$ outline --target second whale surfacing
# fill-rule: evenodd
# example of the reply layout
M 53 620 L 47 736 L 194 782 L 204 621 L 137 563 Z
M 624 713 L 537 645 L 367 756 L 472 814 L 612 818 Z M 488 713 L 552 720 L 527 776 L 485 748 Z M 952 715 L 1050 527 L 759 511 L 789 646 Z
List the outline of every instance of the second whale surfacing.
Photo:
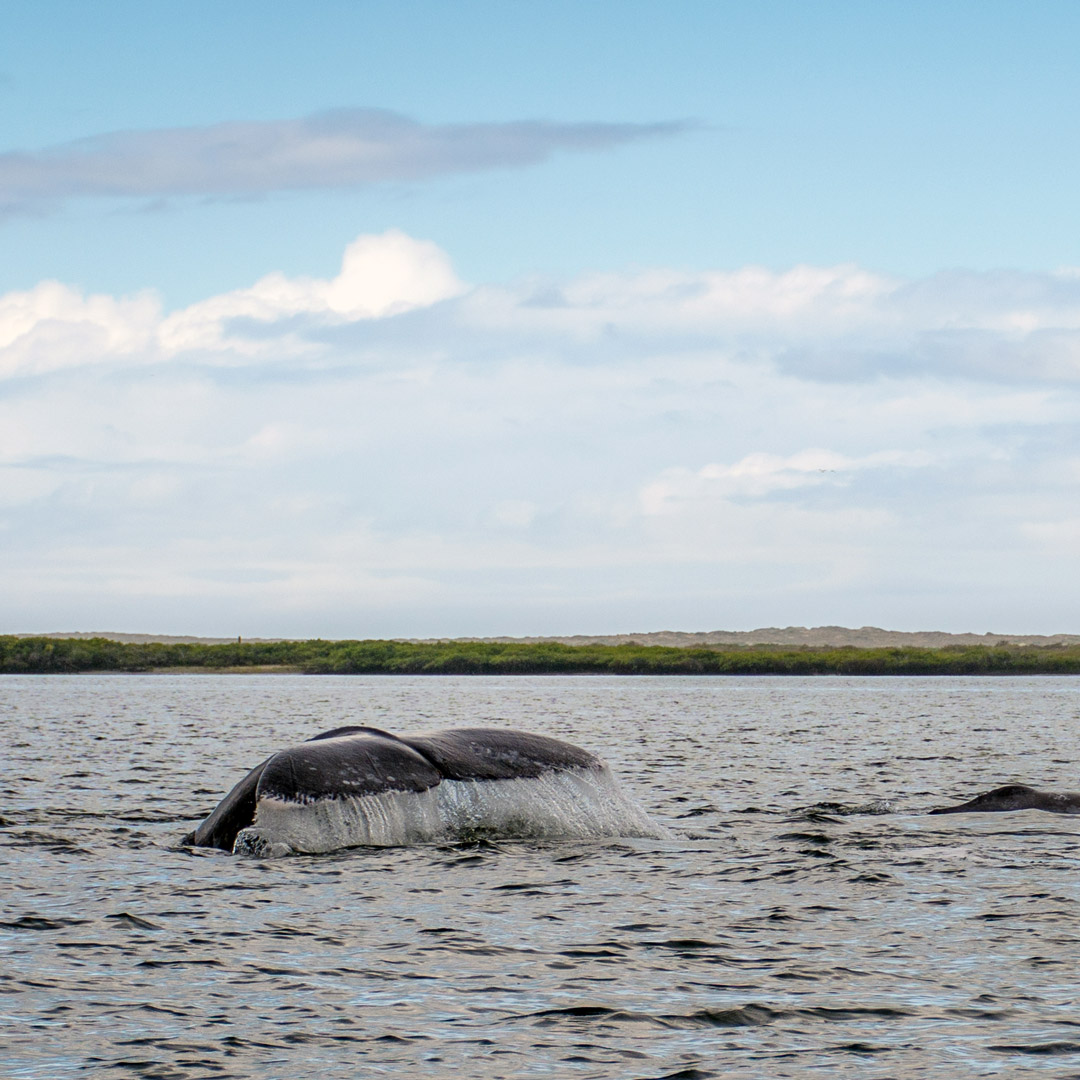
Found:
M 619 790 L 605 762 L 586 750 L 550 737 L 501 728 L 458 728 L 399 737 L 375 727 L 339 727 L 275 754 L 250 771 L 185 841 L 196 846 L 216 847 L 239 854 L 272 855 L 325 852 L 352 846 L 392 846 L 476 837 L 574 839 L 663 835 L 664 831 Z
M 1020 784 L 1010 784 L 979 795 L 964 804 L 931 810 L 929 814 L 1008 812 L 1029 809 L 1036 809 L 1061 814 L 1080 814 L 1080 792 L 1045 792 Z

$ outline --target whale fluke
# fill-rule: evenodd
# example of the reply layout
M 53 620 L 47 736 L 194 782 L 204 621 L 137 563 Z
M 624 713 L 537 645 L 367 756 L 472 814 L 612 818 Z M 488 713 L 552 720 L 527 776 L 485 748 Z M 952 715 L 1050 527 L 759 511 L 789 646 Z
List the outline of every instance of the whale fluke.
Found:
M 1020 784 L 1010 784 L 979 795 L 964 804 L 930 810 L 930 814 L 1006 812 L 1030 809 L 1037 809 L 1060 814 L 1080 814 L 1080 793 L 1070 792 L 1045 792 Z
M 598 836 L 658 836 L 664 832 L 620 792 L 604 762 L 586 750 L 550 737 L 499 728 L 458 728 L 400 737 L 374 727 L 339 727 L 275 754 L 250 771 L 185 841 L 189 844 L 253 853 L 317 852 L 358 845 L 394 845 L 489 833 L 507 836 L 584 838 Z

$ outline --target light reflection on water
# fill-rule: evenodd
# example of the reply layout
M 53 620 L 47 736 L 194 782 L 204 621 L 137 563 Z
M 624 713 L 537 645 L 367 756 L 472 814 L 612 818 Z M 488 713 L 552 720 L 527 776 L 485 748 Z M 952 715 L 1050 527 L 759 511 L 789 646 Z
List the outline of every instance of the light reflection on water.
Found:
M 1077 789 L 1080 679 L 422 678 L 160 675 L 0 678 L 0 866 L 5 884 L 0 911 L 0 1055 L 10 1077 L 345 1077 L 459 1073 L 476 1078 L 723 1076 L 1080 1076 L 1080 1008 L 1076 1003 L 1078 819 L 1036 813 L 928 818 L 921 811 L 1009 781 Z M 180 849 L 176 843 L 246 769 L 274 749 L 343 723 L 366 723 L 399 731 L 466 724 L 504 724 L 562 737 L 600 753 L 649 811 L 675 832 L 671 839 L 362 850 L 266 862 Z M 886 799 L 894 813 L 846 814 Z

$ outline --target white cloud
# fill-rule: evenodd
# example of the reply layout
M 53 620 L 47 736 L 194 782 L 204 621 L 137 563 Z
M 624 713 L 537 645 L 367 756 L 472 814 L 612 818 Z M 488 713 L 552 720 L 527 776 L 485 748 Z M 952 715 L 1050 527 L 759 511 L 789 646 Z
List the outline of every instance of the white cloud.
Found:
M 242 318 L 266 323 L 301 315 L 328 321 L 343 322 L 388 317 L 457 296 L 465 290 L 445 253 L 432 242 L 416 240 L 395 229 L 380 235 L 361 235 L 346 248 L 339 274 L 332 279 L 290 278 L 280 273 L 269 274 L 248 288 L 216 296 L 171 315 L 159 327 L 158 337 L 164 352 L 174 353 L 192 349 L 219 349 L 228 347 L 247 354 L 278 350 L 281 342 L 271 339 L 269 344 L 228 337 L 228 321 Z
M 25 374 L 38 374 L 63 368 L 118 358 L 144 356 L 153 349 L 154 338 L 160 318 L 160 303 L 152 293 L 144 292 L 132 297 L 118 298 L 102 295 L 85 295 L 78 290 L 54 281 L 45 281 L 30 290 L 0 295 L 0 377 Z
M 762 452 L 753 453 L 730 465 L 710 463 L 695 471 L 684 468 L 669 469 L 642 488 L 639 497 L 643 513 L 650 515 L 672 513 L 691 502 L 742 497 L 760 498 L 774 493 L 815 486 L 845 483 L 853 472 L 866 469 L 922 467 L 931 463 L 930 455 L 921 451 L 879 451 L 860 458 L 853 458 L 825 449 L 807 449 L 786 457 Z
M 1068 269 L 1051 273 L 955 272 L 915 281 L 886 277 L 850 265 L 834 267 L 799 266 L 781 273 L 752 266 L 734 271 L 683 272 L 659 270 L 593 275 L 565 283 L 535 282 L 475 289 L 461 304 L 461 321 L 481 332 L 528 333 L 540 340 L 561 336 L 587 343 L 619 339 L 648 341 L 690 339 L 737 351 L 745 357 L 770 360 L 797 377 L 835 381 L 932 374 L 948 377 L 1064 381 L 1080 380 L 1080 276 Z
M 187 350 L 229 351 L 236 360 L 307 355 L 314 350 L 289 330 L 257 339 L 229 333 L 229 323 L 238 319 L 268 324 L 301 316 L 326 324 L 386 318 L 457 296 L 464 291 L 448 257 L 437 245 L 391 230 L 379 235 L 361 235 L 345 249 L 340 271 L 334 278 L 290 278 L 279 272 L 267 275 L 250 287 L 215 296 L 163 317 L 159 299 L 150 291 L 123 298 L 85 294 L 59 282 L 45 281 L 31 290 L 0 295 L 0 376 L 32 375 L 95 363 L 156 363 Z
M 884 319 L 879 302 L 897 288 L 899 282 L 851 266 L 825 267 L 800 266 L 779 274 L 757 266 L 730 272 L 714 271 L 695 273 L 663 270 L 591 275 L 559 286 L 534 282 L 511 288 L 494 287 L 477 290 L 466 304 L 465 313 L 470 322 L 482 327 L 559 331 L 589 337 L 614 329 L 649 333 L 694 332 L 731 334 L 766 333 L 770 335 L 839 333 L 879 323 Z

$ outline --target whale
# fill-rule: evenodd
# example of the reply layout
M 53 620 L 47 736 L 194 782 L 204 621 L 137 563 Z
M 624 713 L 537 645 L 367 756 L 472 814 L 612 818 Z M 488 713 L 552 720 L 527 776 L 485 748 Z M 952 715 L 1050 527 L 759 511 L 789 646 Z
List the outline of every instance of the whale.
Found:
M 930 814 L 1008 812 L 1029 809 L 1036 809 L 1061 814 L 1080 814 L 1080 792 L 1046 792 L 1021 784 L 1009 784 L 979 795 L 967 802 L 958 805 L 939 808 L 929 811 Z
M 485 837 L 563 839 L 663 835 L 663 830 L 620 790 L 606 763 L 592 752 L 548 736 L 504 728 L 455 728 L 400 736 L 372 726 L 346 726 L 332 729 L 270 755 L 246 774 L 183 842 L 188 845 L 262 856 L 318 853 L 359 846 L 394 846 Z

